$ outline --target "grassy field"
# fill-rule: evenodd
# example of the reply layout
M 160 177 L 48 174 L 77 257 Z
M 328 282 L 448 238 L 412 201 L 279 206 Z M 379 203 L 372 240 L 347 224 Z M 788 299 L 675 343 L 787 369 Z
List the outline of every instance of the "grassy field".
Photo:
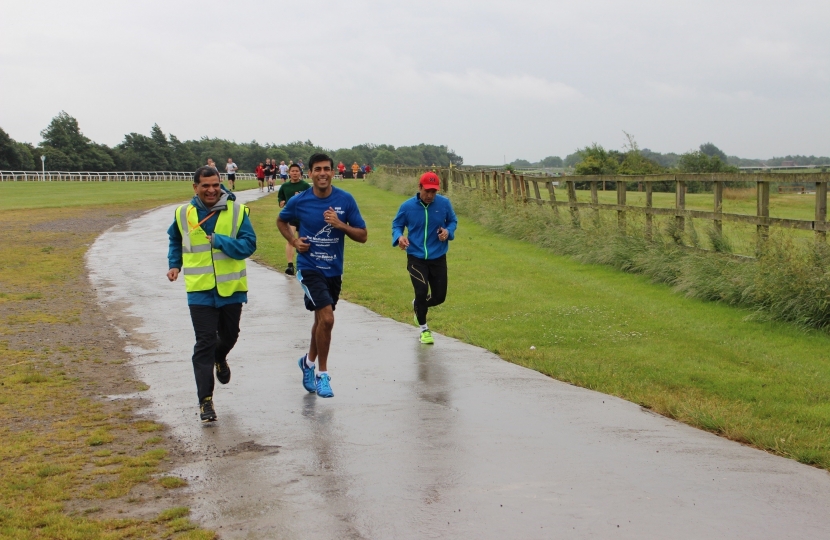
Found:
M 796 219 L 812 221 L 815 217 L 815 194 L 785 194 L 771 193 L 770 198 L 770 217 Z M 746 255 L 754 255 L 756 244 L 756 226 L 747 224 L 723 221 L 723 235 L 729 239 L 735 253 Z M 755 216 L 756 212 L 756 195 L 754 187 L 745 189 L 726 189 L 723 203 L 723 212 L 728 213 Z M 709 193 L 686 193 L 686 209 L 713 212 L 713 195 Z M 654 192 L 653 197 L 653 206 L 657 208 L 675 208 L 675 193 Z M 702 247 L 711 249 L 705 233 L 712 225 L 711 221 L 699 219 L 688 219 L 689 226 L 697 228 L 700 235 Z M 645 207 L 645 192 L 627 191 L 626 196 L 626 204 L 633 206 Z M 616 204 L 616 191 L 598 191 L 598 201 L 603 204 Z M 813 231 L 787 230 L 787 233 L 798 239 L 812 239 L 814 235 Z M 590 191 L 577 189 L 577 201 L 589 203 L 591 199 Z M 644 215 L 639 213 L 630 213 L 629 221 L 640 226 L 644 223 Z M 672 218 L 668 216 L 655 216 L 655 223 L 662 223 Z M 561 190 L 556 196 L 566 197 Z
M 147 388 L 129 377 L 119 339 L 98 308 L 84 276 L 84 253 L 102 230 L 159 204 L 188 199 L 193 194 L 190 183 L 1 183 L 0 194 L 6 205 L 0 219 L 5 232 L 0 261 L 0 457 L 3 463 L 0 478 L 0 538 L 179 538 L 214 539 L 214 532 L 201 530 L 188 520 L 189 509 L 175 504 L 163 506 L 186 481 L 165 474 L 170 462 L 164 426 L 134 416 L 135 400 L 109 401 L 94 398 L 103 394 L 136 392 Z
M 158 205 L 193 195 L 192 183 L 182 182 L 0 182 L 0 197 L 11 208 L 27 209 L 46 208 L 64 208 L 91 205 L 102 205 L 126 203 L 137 200 L 146 205 Z M 257 185 L 255 180 L 240 180 L 235 183 L 238 190 L 253 189 Z
M 811 194 L 786 194 L 770 193 L 770 217 L 813 220 L 815 216 L 815 196 Z M 756 216 L 756 196 L 754 188 L 727 190 L 723 201 L 723 212 Z M 713 211 L 713 193 L 686 193 L 686 209 L 693 210 Z M 653 206 L 659 208 L 674 208 L 675 202 L 675 193 L 653 192 Z M 627 191 L 626 196 L 627 205 L 645 207 L 645 192 Z M 598 191 L 598 198 L 600 203 L 609 204 L 616 204 L 616 191 Z M 584 190 L 577 190 L 577 199 L 581 202 L 590 202 L 590 191 Z M 566 194 L 557 193 L 557 197 L 564 196 L 567 201 Z
M 497 235 L 463 217 L 449 254 L 450 282 L 447 304 L 430 311 L 430 327 L 436 331 L 488 349 L 507 360 L 575 384 L 628 399 L 667 416 L 804 463 L 830 469 L 830 338 L 826 333 L 804 330 L 786 323 L 747 321 L 748 311 L 685 298 L 641 276 L 627 274 L 601 266 L 580 264 L 539 247 Z M 348 181 L 336 184 L 354 194 L 368 223 L 369 239 L 365 245 L 348 243 L 343 297 L 401 322 L 410 323 L 412 294 L 403 253 L 391 247 L 390 222 L 404 197 L 360 182 Z M 283 242 L 273 230 L 277 207 L 274 196 L 253 203 L 252 217 L 260 239 L 256 258 L 281 270 L 284 266 Z

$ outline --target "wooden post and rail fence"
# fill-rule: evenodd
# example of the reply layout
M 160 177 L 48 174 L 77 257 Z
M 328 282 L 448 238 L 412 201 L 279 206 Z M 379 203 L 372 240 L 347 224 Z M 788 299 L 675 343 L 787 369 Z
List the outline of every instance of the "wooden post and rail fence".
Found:
M 651 238 L 654 215 L 674 216 L 677 228 L 681 232 L 685 229 L 686 219 L 694 218 L 711 220 L 716 231 L 721 234 L 724 221 L 755 225 L 757 237 L 760 243 L 768 236 L 770 227 L 778 227 L 814 231 L 816 239 L 825 241 L 829 225 L 827 221 L 827 194 L 830 173 L 764 173 L 760 174 L 746 173 L 666 174 L 636 176 L 569 176 L 555 177 L 515 174 L 505 170 L 467 170 L 452 167 L 432 169 L 440 176 L 445 191 L 455 187 L 480 191 L 484 197 L 494 196 L 506 201 L 510 199 L 517 203 L 549 205 L 557 212 L 562 208 L 567 208 L 575 226 L 580 226 L 580 209 L 616 211 L 619 226 L 625 231 L 627 213 L 632 212 L 645 215 L 645 236 Z M 770 187 L 772 183 L 779 184 L 781 192 L 806 192 L 805 185 L 815 189 L 815 214 L 813 220 L 770 217 Z M 737 182 L 742 184 L 754 183 L 757 197 L 756 215 L 749 215 L 723 212 L 724 185 Z M 686 192 L 689 184 L 702 182 L 712 186 L 713 211 L 686 209 Z M 675 203 L 673 208 L 653 207 L 653 188 L 656 183 L 674 185 Z M 636 185 L 645 190 L 645 206 L 635 206 L 626 203 L 628 185 Z M 616 204 L 599 203 L 598 186 L 604 186 L 608 181 L 616 184 Z M 424 172 L 422 168 L 386 167 L 388 173 L 403 176 L 417 176 Z M 591 202 L 578 202 L 576 184 L 589 185 Z M 556 188 L 566 186 L 561 196 Z

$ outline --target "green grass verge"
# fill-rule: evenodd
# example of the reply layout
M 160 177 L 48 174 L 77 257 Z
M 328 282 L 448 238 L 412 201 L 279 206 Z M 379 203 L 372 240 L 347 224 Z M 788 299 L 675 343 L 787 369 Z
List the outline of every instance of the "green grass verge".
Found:
M 494 352 L 505 359 L 565 381 L 627 399 L 675 419 L 808 464 L 830 469 L 830 338 L 825 334 L 782 323 L 747 320 L 748 310 L 686 298 L 642 276 L 623 273 L 604 266 L 582 264 L 532 244 L 502 236 L 462 217 L 448 257 L 450 277 L 448 301 L 430 312 L 430 328 Z M 391 220 L 404 196 L 379 189 L 358 180 L 336 183 L 355 195 L 369 229 L 369 241 L 363 245 L 347 243 L 343 297 L 399 321 L 410 324 L 412 293 L 403 253 L 391 247 Z M 281 270 L 285 266 L 283 240 L 276 235 L 274 223 L 278 209 L 273 195 L 251 205 L 259 246 L 255 259 Z
M 186 485 L 183 480 L 167 476 L 155 481 L 152 477 L 165 471 L 167 456 L 163 438 L 156 435 L 164 426 L 134 417 L 134 404 L 91 399 L 101 388 L 80 374 L 109 369 L 121 380 L 117 365 L 124 361 L 110 358 L 93 342 L 76 345 L 29 339 L 26 346 L 20 336 L 56 336 L 82 332 L 83 318 L 97 315 L 83 312 L 84 254 L 98 233 L 72 223 L 83 223 L 90 215 L 116 219 L 132 212 L 186 199 L 192 191 L 190 184 L 173 182 L 137 184 L 36 183 L 0 184 L 0 193 L 7 206 L 0 219 L 6 237 L 0 250 L 0 462 L 0 538 L 215 538 L 214 532 L 202 530 L 188 520 L 186 509 L 164 513 L 156 519 L 113 519 L 96 517 L 103 506 L 140 504 L 129 495 L 140 483 L 172 489 Z M 147 389 L 142 383 L 125 379 L 120 384 L 131 391 Z M 81 506 L 96 505 L 81 512 L 67 511 L 68 501 L 81 501 Z

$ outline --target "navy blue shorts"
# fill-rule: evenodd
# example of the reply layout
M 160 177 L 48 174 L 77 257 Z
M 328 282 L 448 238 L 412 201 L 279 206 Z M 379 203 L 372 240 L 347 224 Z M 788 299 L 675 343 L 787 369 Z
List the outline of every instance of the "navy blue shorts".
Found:
M 342 276 L 328 277 L 319 272 L 310 270 L 303 269 L 297 271 L 296 276 L 303 288 L 305 294 L 304 299 L 306 309 L 310 311 L 315 311 L 330 305 L 334 311 L 340 294 L 342 281 Z

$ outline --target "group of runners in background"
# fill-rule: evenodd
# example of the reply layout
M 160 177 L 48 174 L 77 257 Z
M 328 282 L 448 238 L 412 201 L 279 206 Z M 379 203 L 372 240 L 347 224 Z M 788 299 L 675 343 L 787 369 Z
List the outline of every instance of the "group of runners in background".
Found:
M 302 178 L 304 175 L 304 166 L 302 160 L 298 160 L 296 164 L 291 160 L 287 166 L 285 161 L 280 161 L 278 165 L 276 160 L 266 159 L 263 165 L 261 161 L 255 170 L 255 174 L 258 181 L 260 193 L 267 187 L 267 192 L 275 191 L 275 186 L 276 178 L 279 177 L 283 183 L 287 181 L 289 176 L 289 169 L 293 167 L 297 167 Z
M 276 159 L 267 158 L 264 163 L 260 162 L 254 170 L 259 186 L 259 192 L 265 191 L 269 192 L 276 191 L 276 181 L 278 177 L 284 184 L 289 178 L 290 168 L 298 165 L 301 179 L 307 177 L 302 159 L 295 164 L 292 160 L 287 165 L 283 159 L 278 164 Z M 347 178 L 347 172 L 351 171 L 351 178 L 361 178 L 373 171 L 370 164 L 359 165 L 356 161 L 348 168 L 341 160 L 337 166 L 334 178 Z M 232 158 L 228 158 L 226 167 L 227 180 L 231 191 L 235 191 L 235 177 L 239 167 L 234 163 Z M 219 173 L 219 169 L 212 158 L 207 158 L 206 166 L 214 168 Z
M 242 306 L 247 300 L 248 285 L 245 260 L 256 251 L 256 236 L 248 216 L 248 207 L 237 202 L 234 194 L 222 185 L 218 168 L 210 161 L 194 173 L 194 196 L 190 203 L 177 207 L 173 222 L 168 229 L 169 242 L 167 279 L 175 282 L 181 273 L 184 277 L 196 342 L 192 359 L 202 422 L 213 422 L 217 417 L 213 402 L 214 379 L 226 385 L 232 377 L 227 357 L 238 339 Z M 333 186 L 332 181 L 341 170 L 328 155 L 320 153 L 311 156 L 309 166 L 310 184 L 304 181 L 301 162 L 286 165 L 282 161 L 269 176 L 272 183 L 277 173 L 284 181 L 277 195 L 281 210 L 276 221 L 277 229 L 286 241 L 287 274 L 295 276 L 303 290 L 305 308 L 314 313 L 309 350 L 298 361 L 304 389 L 322 398 L 334 397 L 327 365 L 334 322 L 334 313 L 341 291 L 345 238 L 364 244 L 369 236 L 355 198 L 348 192 Z M 419 191 L 401 205 L 391 224 L 391 245 L 407 252 L 407 266 L 414 292 L 412 306 L 414 322 L 418 326 L 420 343 L 431 345 L 434 340 L 427 324 L 427 310 L 444 302 L 447 291 L 447 251 L 456 229 L 457 219 L 449 199 L 440 195 L 440 178 L 433 172 L 426 172 L 419 178 Z M 231 158 L 226 167 L 229 184 L 237 169 Z M 264 164 L 259 164 L 256 177 L 264 179 Z M 271 170 L 275 168 L 275 160 L 268 160 Z

